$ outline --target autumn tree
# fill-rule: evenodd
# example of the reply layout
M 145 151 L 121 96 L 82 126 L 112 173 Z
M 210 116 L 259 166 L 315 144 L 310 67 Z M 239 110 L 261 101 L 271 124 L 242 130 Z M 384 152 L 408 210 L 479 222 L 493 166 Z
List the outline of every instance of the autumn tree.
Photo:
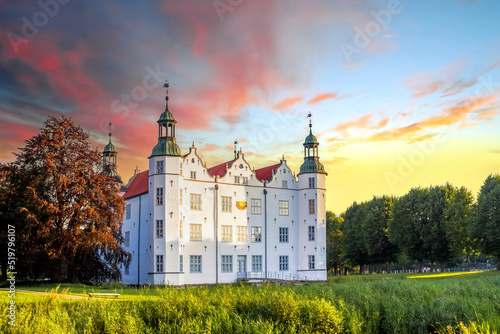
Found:
M 471 226 L 471 236 L 476 240 L 476 244 L 479 250 L 486 254 L 495 256 L 497 260 L 497 270 L 500 270 L 500 174 L 488 176 L 481 188 L 477 199 L 477 203 L 475 208 Z
M 79 281 L 86 282 L 120 278 L 119 266 L 130 263 L 130 255 L 120 247 L 123 240 L 120 225 L 124 211 L 124 202 L 119 193 L 119 186 L 114 180 L 102 174 L 102 163 L 100 153 L 91 149 L 88 139 L 88 135 L 68 117 L 48 117 L 37 136 L 28 140 L 26 146 L 17 153 L 15 162 L 0 166 L 8 187 L 9 201 L 2 202 L 7 211 L 2 211 L 0 221 L 8 221 L 16 226 L 17 269 L 18 275 L 33 278 L 44 276 L 57 281 Z
M 326 211 L 326 241 L 327 255 L 326 253 L 327 261 L 327 271 L 333 270 L 336 275 L 340 273 L 341 268 L 344 264 L 342 260 L 342 237 L 341 226 L 343 222 L 343 217 L 337 216 L 331 211 Z

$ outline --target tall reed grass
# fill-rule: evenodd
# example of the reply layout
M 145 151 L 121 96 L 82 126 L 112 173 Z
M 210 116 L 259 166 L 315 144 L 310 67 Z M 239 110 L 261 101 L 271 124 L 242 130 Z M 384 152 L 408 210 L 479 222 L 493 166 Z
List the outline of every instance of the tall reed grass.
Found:
M 409 279 L 402 276 L 379 276 L 375 279 L 365 278 L 347 278 L 333 279 L 327 284 L 316 283 L 305 286 L 266 286 L 260 287 L 237 285 L 179 289 L 168 287 L 145 289 L 140 297 L 129 299 L 124 294 L 117 300 L 83 300 L 77 301 L 55 298 L 55 294 L 42 297 L 37 301 L 18 302 L 15 328 L 3 321 L 0 331 L 10 333 L 220 333 L 452 333 L 495 333 L 500 331 L 500 275 L 492 273 L 462 277 L 446 277 L 431 279 Z M 8 301 L 3 300 L 1 306 L 2 318 L 6 319 Z

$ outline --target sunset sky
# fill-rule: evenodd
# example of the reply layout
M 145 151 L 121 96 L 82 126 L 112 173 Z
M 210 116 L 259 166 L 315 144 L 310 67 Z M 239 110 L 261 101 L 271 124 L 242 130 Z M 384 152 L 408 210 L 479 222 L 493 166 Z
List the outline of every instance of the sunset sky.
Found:
M 92 144 L 102 150 L 108 139 L 107 122 L 113 121 L 113 141 L 118 151 L 118 170 L 125 182 L 130 178 L 136 165 L 142 170 L 148 169 L 148 157 L 157 140 L 157 119 L 164 109 L 165 79 L 170 82 L 170 108 L 177 121 L 177 141 L 184 155 L 194 140 L 200 156 L 211 166 L 232 159 L 232 142 L 237 138 L 249 164 L 259 168 L 278 162 L 283 154 L 296 172 L 303 161 L 302 143 L 308 132 L 308 111 L 313 114 L 313 132 L 318 136 L 320 158 L 327 171 L 327 209 L 341 214 L 353 201 L 363 201 L 382 194 L 402 195 L 412 187 L 442 184 L 448 181 L 457 186 L 465 185 L 476 194 L 487 175 L 500 172 L 500 2 L 496 0 L 397 1 L 393 0 L 277 1 L 265 0 L 131 1 L 90 1 L 47 0 L 45 7 L 36 1 L 0 1 L 0 162 L 12 162 L 16 149 L 25 145 L 24 141 L 35 135 L 48 115 L 68 115 L 90 135 Z

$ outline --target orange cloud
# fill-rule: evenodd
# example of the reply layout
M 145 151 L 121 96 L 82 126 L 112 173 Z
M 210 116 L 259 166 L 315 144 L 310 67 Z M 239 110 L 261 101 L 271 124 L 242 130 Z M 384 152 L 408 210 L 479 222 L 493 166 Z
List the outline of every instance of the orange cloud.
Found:
M 210 152 L 219 150 L 221 148 L 217 145 L 213 144 L 206 144 L 206 145 L 200 148 L 199 151 L 206 152 Z
M 272 107 L 273 110 L 282 111 L 284 111 L 289 107 L 299 102 L 304 98 L 300 97 L 290 97 L 276 104 Z
M 344 133 L 353 128 L 362 129 L 368 128 L 372 123 L 371 120 L 373 114 L 367 114 L 355 120 L 342 123 L 333 128 L 334 131 L 336 131 Z
M 421 126 L 417 123 L 411 125 L 399 128 L 384 131 L 373 135 L 366 140 L 369 141 L 377 142 L 381 141 L 400 140 L 405 140 L 409 141 L 414 140 L 419 137 L 418 133 L 422 130 Z
M 489 121 L 493 119 L 496 115 L 500 114 L 500 110 L 496 108 L 490 108 L 492 109 L 481 110 L 483 111 L 478 111 L 476 117 L 475 115 L 474 120 L 481 121 Z
M 430 117 L 420 122 L 420 126 L 425 127 L 433 128 L 443 126 L 448 126 L 459 122 L 465 119 L 470 114 L 475 112 L 479 109 L 485 106 L 490 106 L 494 104 L 499 96 L 494 95 L 491 95 L 483 97 L 468 99 L 463 101 L 454 107 L 444 110 L 441 115 L 435 116 Z
M 336 93 L 322 93 L 324 94 L 319 94 L 313 98 L 308 101 L 307 104 L 312 105 L 314 105 L 325 100 L 330 99 L 334 99 L 339 95 Z
M 372 117 L 377 113 L 371 113 L 354 120 L 341 123 L 329 130 L 325 131 L 325 132 L 333 130 L 333 131 L 340 132 L 345 136 L 350 129 L 372 130 L 379 129 L 385 127 L 389 123 L 390 119 L 388 118 L 383 119 L 377 123 Z

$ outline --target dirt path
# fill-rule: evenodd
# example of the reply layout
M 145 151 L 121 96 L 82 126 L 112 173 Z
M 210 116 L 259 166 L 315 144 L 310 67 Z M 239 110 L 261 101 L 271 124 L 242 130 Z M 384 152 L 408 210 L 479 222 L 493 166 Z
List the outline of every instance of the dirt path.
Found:
M 86 299 L 84 298 L 86 297 L 77 295 L 59 294 L 50 293 L 46 292 L 34 291 L 19 289 L 14 290 L 17 292 L 21 292 L 37 294 L 48 295 L 52 295 L 57 297 L 60 298 L 71 300 L 79 300 Z M 0 288 L 0 290 L 6 291 L 10 291 L 9 290 L 8 288 Z

